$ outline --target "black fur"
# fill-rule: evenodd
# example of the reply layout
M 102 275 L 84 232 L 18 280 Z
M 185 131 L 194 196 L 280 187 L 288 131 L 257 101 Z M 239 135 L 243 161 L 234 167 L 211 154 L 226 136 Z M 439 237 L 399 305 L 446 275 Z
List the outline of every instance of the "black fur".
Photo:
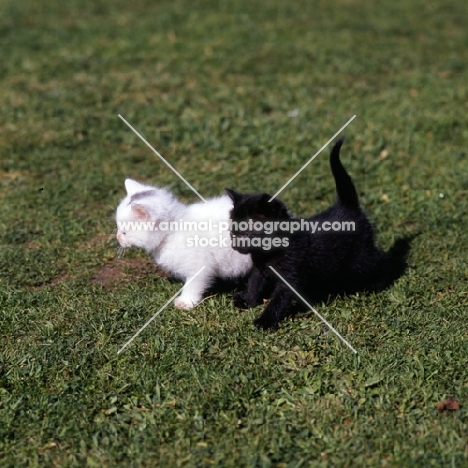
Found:
M 268 234 L 263 230 L 252 229 L 245 231 L 236 228 L 234 222 L 231 232 L 234 250 L 252 255 L 254 266 L 248 281 L 247 290 L 234 295 L 234 302 L 237 308 L 251 307 L 261 304 L 264 298 L 270 299 L 263 313 L 255 322 L 256 326 L 263 329 L 275 329 L 281 320 L 291 313 L 291 302 L 297 297 L 269 267 L 273 267 L 294 289 L 311 301 L 327 300 L 331 296 L 362 291 L 380 291 L 388 287 L 404 273 L 407 265 L 406 261 L 410 246 L 408 240 L 400 240 L 386 253 L 376 247 L 372 226 L 359 205 L 358 196 L 352 180 L 340 162 L 339 153 L 344 139 L 339 139 L 333 148 L 330 157 L 330 163 L 336 186 L 337 200 L 332 207 L 306 220 L 318 223 L 340 221 L 355 222 L 355 231 L 332 231 L 318 230 L 314 233 L 302 231 L 291 234 L 278 229 Z M 234 205 L 231 214 L 232 222 L 251 221 L 291 221 L 300 219 L 292 218 L 284 204 L 278 198 L 269 202 L 270 196 L 266 194 L 242 194 L 226 189 Z M 242 246 L 237 245 L 242 238 L 254 239 L 267 245 L 275 238 L 281 239 L 281 244 L 266 250 L 262 247 Z

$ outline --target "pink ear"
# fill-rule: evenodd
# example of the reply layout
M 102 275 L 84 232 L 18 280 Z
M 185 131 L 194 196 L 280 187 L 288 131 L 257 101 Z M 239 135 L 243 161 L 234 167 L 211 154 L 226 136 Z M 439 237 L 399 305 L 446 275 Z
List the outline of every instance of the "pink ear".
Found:
M 132 210 L 136 215 L 138 219 L 150 219 L 150 216 L 148 212 L 145 207 L 139 204 L 132 204 Z

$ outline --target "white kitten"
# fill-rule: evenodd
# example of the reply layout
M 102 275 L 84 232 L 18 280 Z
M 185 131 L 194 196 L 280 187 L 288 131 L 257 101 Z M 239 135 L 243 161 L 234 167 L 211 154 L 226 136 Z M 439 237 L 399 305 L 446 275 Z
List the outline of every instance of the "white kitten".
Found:
M 190 309 L 200 302 L 204 293 L 216 277 L 225 278 L 234 278 L 244 276 L 250 271 L 252 264 L 250 255 L 240 254 L 231 248 L 229 230 L 225 229 L 220 234 L 219 223 L 229 223 L 231 210 L 233 206 L 231 199 L 227 196 L 211 199 L 206 202 L 185 205 L 178 201 L 168 190 L 142 184 L 131 179 L 126 179 L 125 184 L 127 195 L 118 206 L 116 216 L 118 229 L 117 238 L 121 246 L 125 248 L 134 246 L 142 248 L 152 255 L 156 263 L 175 276 L 185 282 L 181 295 L 175 299 L 174 304 L 179 309 Z M 193 222 L 190 230 L 176 230 L 174 225 L 181 227 L 187 222 Z M 204 266 L 206 267 L 188 285 L 187 282 Z M 213 227 L 210 231 L 204 229 L 210 220 Z M 210 246 L 203 246 L 202 238 L 211 242 Z M 168 229 L 170 222 L 173 222 L 172 229 Z

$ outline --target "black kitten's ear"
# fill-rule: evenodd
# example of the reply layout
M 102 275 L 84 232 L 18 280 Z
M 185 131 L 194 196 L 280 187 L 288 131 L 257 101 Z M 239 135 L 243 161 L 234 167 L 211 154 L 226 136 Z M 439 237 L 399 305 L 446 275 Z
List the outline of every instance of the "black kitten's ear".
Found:
M 231 189 L 225 188 L 225 191 L 226 193 L 234 203 L 239 200 L 241 199 L 242 195 L 239 193 Z
M 272 216 L 274 213 L 274 205 L 269 201 L 271 197 L 268 193 L 262 193 L 258 202 L 257 208 L 260 213 L 266 216 Z
M 275 198 L 271 200 L 272 197 L 268 194 L 264 193 L 261 197 L 259 203 L 259 207 L 262 212 L 266 215 L 273 218 L 280 219 L 287 219 L 290 217 L 286 207 L 283 202 Z
M 260 203 L 263 205 L 267 203 L 270 203 L 270 199 L 272 198 L 269 194 L 265 193 L 261 194 Z
M 262 193 L 259 200 L 258 201 L 257 208 L 258 212 L 264 216 L 270 217 L 271 218 L 275 218 L 276 204 L 274 200 L 270 201 L 271 196 L 266 193 Z

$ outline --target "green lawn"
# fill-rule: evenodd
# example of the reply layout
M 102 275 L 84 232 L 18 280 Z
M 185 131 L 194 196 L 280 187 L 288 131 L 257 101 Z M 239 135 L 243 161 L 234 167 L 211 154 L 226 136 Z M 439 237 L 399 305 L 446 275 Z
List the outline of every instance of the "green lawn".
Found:
M 2 467 L 84 466 L 239 467 L 468 467 L 468 265 L 468 66 L 467 3 L 457 0 L 438 1 L 292 0 L 287 2 L 250 0 L 64 1 L 3 0 L 0 4 L 0 458 Z M 123 181 L 127 176 L 171 188 L 186 203 L 197 198 L 119 118 L 120 113 L 205 197 L 220 195 L 224 188 L 275 193 L 353 114 L 358 117 L 346 128 L 342 159 L 357 185 L 362 204 L 378 228 L 381 247 L 388 248 L 398 237 L 420 233 L 413 242 L 408 273 L 385 293 L 352 296 L 317 305 L 317 309 L 358 351 L 357 357 L 309 311 L 284 322 L 277 333 L 260 332 L 251 324 L 262 308 L 238 313 L 227 294 L 214 295 L 188 313 L 169 307 L 120 355 L 116 352 L 181 286 L 160 273 L 139 250 L 128 251 L 123 261 L 116 259 L 114 210 L 124 193 Z M 332 203 L 335 193 L 326 149 L 280 196 L 296 215 L 312 215 Z M 457 411 L 439 411 L 435 405 L 452 394 L 461 405 Z

